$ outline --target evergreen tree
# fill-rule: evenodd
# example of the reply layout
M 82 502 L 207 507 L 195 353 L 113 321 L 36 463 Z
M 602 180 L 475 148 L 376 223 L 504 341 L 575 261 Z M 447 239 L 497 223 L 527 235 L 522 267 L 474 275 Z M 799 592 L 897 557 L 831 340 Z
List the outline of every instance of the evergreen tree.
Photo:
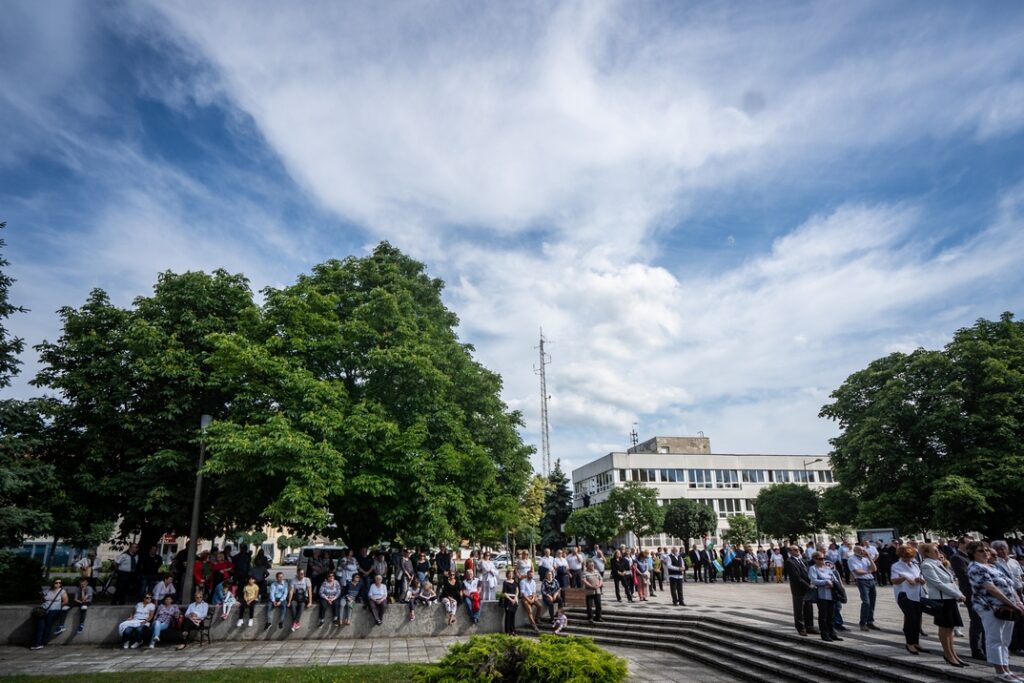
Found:
M 541 522 L 541 546 L 555 550 L 566 547 L 566 538 L 562 528 L 572 511 L 572 500 L 568 478 L 561 469 L 560 460 L 556 460 L 555 465 L 548 478 L 548 483 Z

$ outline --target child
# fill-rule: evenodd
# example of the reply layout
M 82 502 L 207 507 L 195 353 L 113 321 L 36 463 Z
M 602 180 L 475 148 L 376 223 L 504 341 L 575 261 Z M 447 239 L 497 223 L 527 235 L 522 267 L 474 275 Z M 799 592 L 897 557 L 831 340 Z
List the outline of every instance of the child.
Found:
M 417 578 L 413 578 L 410 583 L 409 587 L 406 592 L 405 600 L 408 605 L 409 615 L 409 620 L 412 621 L 416 619 L 415 610 L 416 604 L 419 598 L 420 590 L 420 583 Z
M 219 605 L 221 608 L 221 616 L 222 620 L 226 620 L 233 606 L 237 604 L 236 593 L 237 589 L 232 579 L 228 579 L 216 585 L 213 595 L 213 603 L 215 608 Z
M 552 623 L 555 635 L 559 634 L 566 625 L 568 621 L 563 609 L 560 606 L 557 614 Z
M 253 626 L 254 611 L 259 599 L 260 593 L 260 588 L 255 577 L 250 575 L 247 584 L 243 589 L 243 601 L 241 604 L 239 616 L 235 627 L 242 627 L 244 614 L 248 609 L 248 626 Z

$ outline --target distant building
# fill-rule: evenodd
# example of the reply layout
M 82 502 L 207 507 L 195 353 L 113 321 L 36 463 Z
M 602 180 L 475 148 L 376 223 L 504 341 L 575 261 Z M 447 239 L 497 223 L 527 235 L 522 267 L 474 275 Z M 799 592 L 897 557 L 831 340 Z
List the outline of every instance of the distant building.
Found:
M 712 507 L 719 519 L 717 535 L 728 528 L 725 518 L 735 514 L 754 515 L 754 501 L 762 488 L 774 483 L 803 483 L 815 488 L 827 488 L 835 483 L 827 455 L 736 454 L 712 454 L 709 437 L 654 437 L 623 452 L 612 452 L 573 470 L 572 477 L 574 488 L 573 507 L 577 508 L 604 501 L 611 489 L 632 480 L 658 490 L 659 504 L 664 505 L 678 498 L 689 498 Z M 681 545 L 682 541 L 663 534 L 639 539 L 639 544 L 630 536 L 617 541 L 647 547 Z

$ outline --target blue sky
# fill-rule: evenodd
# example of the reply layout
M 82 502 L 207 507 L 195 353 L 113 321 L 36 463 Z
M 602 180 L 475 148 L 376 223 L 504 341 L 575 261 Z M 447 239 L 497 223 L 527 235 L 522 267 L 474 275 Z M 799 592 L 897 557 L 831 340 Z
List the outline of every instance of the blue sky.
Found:
M 505 400 L 526 415 L 525 439 L 538 444 L 538 390 L 533 368 L 538 327 L 553 341 L 549 371 L 553 454 L 572 467 L 625 444 L 634 421 L 641 435 L 706 433 L 717 452 L 825 453 L 834 427 L 816 417 L 829 392 L 851 372 L 889 351 L 942 346 L 956 328 L 1018 307 L 1024 287 L 1024 8 L 1018 3 L 394 3 L 56 3 L 8 2 L 0 33 L 0 220 L 5 220 L 16 302 L 33 309 L 10 324 L 30 345 L 58 335 L 56 308 L 80 304 L 92 287 L 103 287 L 122 305 L 150 290 L 158 271 L 223 268 L 248 274 L 255 288 L 284 285 L 322 259 L 363 253 L 387 238 L 447 281 L 446 302 L 461 318 L 460 334 L 505 381 Z M 13 395 L 27 396 L 36 360 L 30 351 Z

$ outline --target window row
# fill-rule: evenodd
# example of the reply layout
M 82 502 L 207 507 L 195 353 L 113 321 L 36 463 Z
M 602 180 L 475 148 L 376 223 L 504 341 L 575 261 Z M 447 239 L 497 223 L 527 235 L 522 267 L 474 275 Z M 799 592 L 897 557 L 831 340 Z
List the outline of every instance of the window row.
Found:
M 688 483 L 689 488 L 724 489 L 738 489 L 744 484 L 795 483 L 832 483 L 834 479 L 831 470 L 771 470 L 749 469 L 738 470 L 728 469 L 629 468 L 607 471 L 574 484 L 576 495 L 593 494 L 610 490 L 616 482 L 634 481 L 648 483 Z

